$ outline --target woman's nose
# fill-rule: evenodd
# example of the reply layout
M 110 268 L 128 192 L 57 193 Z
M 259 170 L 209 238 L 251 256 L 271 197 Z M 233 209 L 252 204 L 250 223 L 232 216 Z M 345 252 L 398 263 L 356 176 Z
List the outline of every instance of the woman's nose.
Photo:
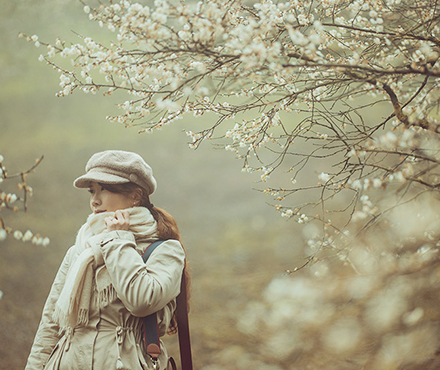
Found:
M 101 201 L 98 197 L 94 197 L 92 200 L 92 204 L 93 206 L 97 206 L 101 205 Z

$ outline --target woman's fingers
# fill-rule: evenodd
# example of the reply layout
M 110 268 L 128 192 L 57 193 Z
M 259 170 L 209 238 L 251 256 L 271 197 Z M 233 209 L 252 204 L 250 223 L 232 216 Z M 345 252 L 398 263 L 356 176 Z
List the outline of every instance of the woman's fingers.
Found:
M 126 210 L 117 210 L 114 215 L 113 217 L 107 217 L 105 218 L 105 222 L 106 226 L 109 231 L 118 230 L 128 230 L 129 228 L 129 212 Z
M 115 218 L 119 220 L 126 220 L 124 221 L 129 222 L 129 212 L 127 210 L 123 209 L 124 210 L 117 210 L 115 213 Z

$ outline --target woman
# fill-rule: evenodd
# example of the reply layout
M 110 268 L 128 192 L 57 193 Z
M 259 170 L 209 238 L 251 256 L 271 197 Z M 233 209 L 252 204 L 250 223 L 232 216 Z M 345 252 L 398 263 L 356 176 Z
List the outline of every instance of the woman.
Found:
M 149 196 L 156 190 L 156 182 L 151 168 L 139 155 L 130 152 L 110 150 L 94 154 L 87 163 L 86 174 L 76 179 L 73 185 L 78 188 L 88 188 L 90 192 L 90 206 L 93 212 L 79 231 L 74 245 L 68 251 L 57 274 L 46 302 L 41 320 L 25 370 L 43 369 L 47 370 L 92 369 L 100 370 L 115 369 L 166 369 L 167 353 L 161 342 L 161 352 L 157 363 L 145 353 L 145 347 L 142 331 L 142 317 L 157 312 L 159 335 L 175 331 L 176 327 L 174 316 L 176 296 L 180 293 L 180 284 L 185 262 L 185 254 L 179 239 L 178 228 L 173 218 L 168 213 L 150 204 Z M 142 255 L 148 246 L 156 240 L 166 240 L 150 256 L 146 264 L 142 261 Z

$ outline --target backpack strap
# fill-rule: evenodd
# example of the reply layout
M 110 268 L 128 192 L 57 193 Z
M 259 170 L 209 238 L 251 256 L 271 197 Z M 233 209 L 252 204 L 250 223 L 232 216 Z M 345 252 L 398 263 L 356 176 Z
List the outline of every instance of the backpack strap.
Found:
M 179 342 L 182 370 L 193 370 L 188 317 L 188 308 L 185 273 L 182 273 L 181 286 L 180 294 L 176 298 L 176 316 L 178 331 Z M 154 363 L 161 353 L 156 312 L 143 318 L 144 334 L 146 345 L 147 353 L 152 359 Z M 143 255 L 143 260 L 145 263 L 156 248 L 165 241 L 156 241 L 147 248 Z M 170 357 L 172 368 L 175 369 L 175 365 L 174 360 Z
M 176 311 L 176 318 L 178 331 L 180 354 L 182 370 L 193 370 L 192 357 L 190 339 L 189 325 L 188 316 L 188 303 L 186 285 L 185 273 L 183 273 L 181 283 L 181 293 L 177 296 L 176 301 L 177 306 Z
M 153 360 L 157 360 L 157 359 L 161 353 L 159 338 L 157 319 L 156 312 L 147 316 L 143 317 L 143 327 L 147 353 Z M 142 257 L 145 263 L 156 248 L 164 242 L 162 241 L 156 241 L 149 246 L 145 251 Z

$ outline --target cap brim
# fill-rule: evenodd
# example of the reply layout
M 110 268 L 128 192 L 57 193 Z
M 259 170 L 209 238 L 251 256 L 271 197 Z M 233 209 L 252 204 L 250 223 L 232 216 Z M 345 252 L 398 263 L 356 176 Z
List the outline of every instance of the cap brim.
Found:
M 86 174 L 76 179 L 73 184 L 75 188 L 88 188 L 92 182 L 95 182 L 107 184 L 118 184 L 127 183 L 131 181 L 127 179 L 113 174 L 111 174 L 91 170 Z

